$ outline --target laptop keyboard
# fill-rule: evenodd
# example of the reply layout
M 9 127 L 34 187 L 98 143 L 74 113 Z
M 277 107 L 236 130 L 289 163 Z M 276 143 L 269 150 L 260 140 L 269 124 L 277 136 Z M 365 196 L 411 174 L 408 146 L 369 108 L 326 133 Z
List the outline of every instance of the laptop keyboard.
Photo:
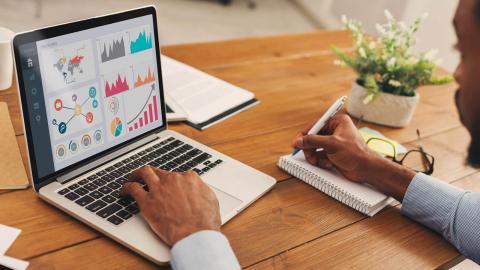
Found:
M 133 216 L 139 213 L 139 207 L 133 199 L 122 197 L 119 190 L 127 179 L 129 174 L 134 170 L 143 166 L 148 165 L 169 171 L 182 172 L 193 170 L 199 175 L 206 173 L 223 162 L 221 159 L 214 159 L 211 155 L 200 150 L 178 139 L 171 137 L 148 148 L 122 160 L 94 174 L 79 180 L 65 188 L 60 189 L 57 193 L 61 195 L 103 218 L 115 225 L 119 225 Z M 145 190 L 149 190 L 145 183 L 140 183 Z

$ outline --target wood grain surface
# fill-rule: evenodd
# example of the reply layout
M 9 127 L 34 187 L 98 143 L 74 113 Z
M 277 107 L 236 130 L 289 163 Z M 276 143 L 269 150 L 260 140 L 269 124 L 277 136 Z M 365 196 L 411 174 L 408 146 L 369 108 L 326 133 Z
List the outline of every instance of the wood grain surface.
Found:
M 276 178 L 279 182 L 275 188 L 223 227 L 242 266 L 249 269 L 316 269 L 320 268 L 393 269 L 437 268 L 459 259 L 459 253 L 437 234 L 402 216 L 397 205 L 390 206 L 372 218 L 366 217 L 279 170 L 276 165 L 279 156 L 291 151 L 290 141 L 302 127 L 316 118 L 339 96 L 348 93 L 355 75 L 351 70 L 332 65 L 334 58 L 330 48 L 334 45 L 348 50 L 352 46 L 349 34 L 343 31 L 331 31 L 163 47 L 162 53 L 253 92 L 262 103 L 202 132 L 183 124 L 170 124 L 170 128 L 212 147 Z M 4 191 L 0 193 L 0 223 L 20 228 L 23 232 L 6 254 L 31 261 L 31 269 L 156 269 L 155 265 L 40 200 L 32 189 L 17 191 Z M 456 85 L 452 83 L 447 85 L 419 89 L 421 99 L 411 124 L 402 130 L 368 124 L 362 124 L 375 129 L 411 148 L 417 146 L 415 129 L 420 128 L 424 149 L 436 157 L 435 177 L 466 189 L 480 190 L 480 173 L 465 164 L 466 151 L 469 140 L 468 134 L 459 121 L 453 100 Z M 0 100 L 8 103 L 24 164 L 28 166 L 16 85 L 7 91 L 0 92 Z

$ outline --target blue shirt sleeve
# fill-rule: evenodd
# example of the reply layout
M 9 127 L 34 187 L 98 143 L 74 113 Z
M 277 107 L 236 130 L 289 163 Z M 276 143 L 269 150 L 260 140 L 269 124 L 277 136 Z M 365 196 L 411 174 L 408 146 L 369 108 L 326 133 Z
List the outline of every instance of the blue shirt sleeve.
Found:
M 480 264 L 480 193 L 475 193 L 466 191 L 445 183 L 430 176 L 419 173 L 413 179 L 408 188 L 402 203 L 402 213 L 412 219 L 434 230 L 439 233 L 452 244 L 466 257 Z
M 205 230 L 192 234 L 176 243 L 171 250 L 171 265 L 174 270 L 188 270 L 192 269 L 199 270 L 236 270 L 241 268 L 227 238 L 221 232 Z

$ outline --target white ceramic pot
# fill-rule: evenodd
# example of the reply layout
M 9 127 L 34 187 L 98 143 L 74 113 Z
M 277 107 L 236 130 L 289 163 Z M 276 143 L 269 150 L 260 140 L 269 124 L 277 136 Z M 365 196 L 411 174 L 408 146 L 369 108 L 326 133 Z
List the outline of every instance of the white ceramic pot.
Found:
M 10 42 L 14 35 L 14 34 L 11 30 L 1 27 L 0 28 L 0 90 L 4 90 L 9 89 L 12 83 L 13 71 L 13 59 Z
M 366 104 L 363 102 L 368 94 L 367 90 L 354 81 L 348 103 L 347 108 L 347 112 L 352 116 L 358 118 L 363 115 L 363 120 L 374 123 L 394 127 L 406 127 L 410 122 L 420 97 L 418 93 L 412 97 L 400 96 L 382 92 L 372 101 Z

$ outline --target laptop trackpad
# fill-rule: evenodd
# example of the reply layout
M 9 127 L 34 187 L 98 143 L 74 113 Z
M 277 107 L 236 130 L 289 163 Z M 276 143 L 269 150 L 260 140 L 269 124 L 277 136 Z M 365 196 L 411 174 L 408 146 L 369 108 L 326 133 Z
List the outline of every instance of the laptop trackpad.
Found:
M 228 214 L 236 208 L 243 203 L 241 200 L 234 197 L 210 185 L 209 186 L 214 192 L 219 202 L 220 208 L 220 216 L 224 216 Z

